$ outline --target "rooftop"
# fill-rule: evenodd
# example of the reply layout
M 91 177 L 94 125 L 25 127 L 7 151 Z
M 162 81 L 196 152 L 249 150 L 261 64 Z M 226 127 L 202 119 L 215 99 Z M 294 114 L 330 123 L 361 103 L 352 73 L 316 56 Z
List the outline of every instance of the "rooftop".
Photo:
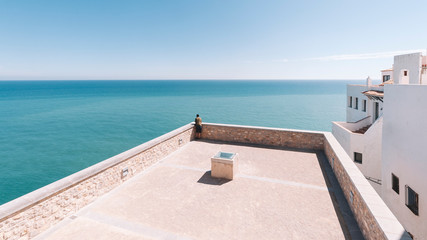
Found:
M 102 238 L 125 239 L 347 239 L 363 239 L 361 233 L 323 151 L 311 150 L 299 150 L 257 146 L 245 144 L 233 144 L 216 141 L 192 141 L 82 209 L 41 234 L 36 239 L 83 239 Z M 219 151 L 239 153 L 239 174 L 232 181 L 210 178 L 210 159 Z
M 195 126 L 190 123 L 179 128 L 34 191 L 0 206 L 0 239 L 8 240 L 33 238 L 40 239 L 90 239 L 94 238 L 119 239 L 250 239 L 258 238 L 277 239 L 297 238 L 356 239 L 378 239 L 401 240 L 411 238 L 331 133 L 314 131 L 208 123 L 204 123 L 202 137 L 203 141 L 195 140 Z M 210 173 L 210 159 L 219 152 L 237 153 L 240 171 L 235 176 L 235 164 L 233 159 L 232 175 L 224 174 L 233 181 L 213 179 Z M 214 173 L 222 177 L 221 168 L 230 170 L 230 160 L 214 158 Z

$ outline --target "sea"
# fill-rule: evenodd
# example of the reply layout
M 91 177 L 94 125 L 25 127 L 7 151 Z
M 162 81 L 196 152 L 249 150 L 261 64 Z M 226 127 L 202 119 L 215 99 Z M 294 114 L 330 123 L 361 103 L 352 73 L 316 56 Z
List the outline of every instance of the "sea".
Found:
M 283 81 L 261 80 L 186 80 L 128 81 L 124 80 L 104 81 L 82 81 L 0 81 L 0 205 L 145 142 L 194 121 L 195 115 L 199 114 L 204 122 L 312 130 L 331 131 L 331 121 L 345 121 L 346 107 L 346 85 L 363 83 L 362 81 L 290 80 Z

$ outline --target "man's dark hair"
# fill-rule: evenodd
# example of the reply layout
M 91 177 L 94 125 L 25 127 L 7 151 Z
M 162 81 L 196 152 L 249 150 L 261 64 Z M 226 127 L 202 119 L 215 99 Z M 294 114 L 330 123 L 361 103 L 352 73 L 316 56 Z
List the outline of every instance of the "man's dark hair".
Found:
M 196 114 L 196 117 L 199 117 L 199 114 Z

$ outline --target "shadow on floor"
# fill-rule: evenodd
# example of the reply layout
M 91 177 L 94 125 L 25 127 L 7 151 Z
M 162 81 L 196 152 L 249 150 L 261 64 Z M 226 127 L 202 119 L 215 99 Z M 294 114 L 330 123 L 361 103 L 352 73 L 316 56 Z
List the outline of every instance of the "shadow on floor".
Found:
M 329 194 L 335 210 L 335 212 L 339 221 L 346 240 L 363 240 L 364 238 L 351 210 L 346 199 L 345 198 L 341 188 L 325 155 L 324 152 L 317 151 L 316 153 L 319 164 L 321 166 L 322 172 L 325 182 L 330 190 L 329 189 Z
M 208 171 L 203 174 L 203 176 L 196 182 L 200 183 L 212 185 L 221 185 L 226 183 L 230 181 L 231 180 L 225 179 L 215 178 L 211 177 L 211 171 Z

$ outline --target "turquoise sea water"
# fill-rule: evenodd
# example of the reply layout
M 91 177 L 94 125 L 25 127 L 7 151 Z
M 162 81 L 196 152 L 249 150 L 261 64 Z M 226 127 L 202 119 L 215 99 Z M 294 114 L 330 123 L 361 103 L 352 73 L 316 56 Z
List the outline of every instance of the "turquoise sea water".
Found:
M 346 84 L 358 81 L 0 81 L 0 204 L 4 203 L 48 184 L 193 121 L 197 112 L 205 122 L 210 122 L 286 128 L 331 131 L 331 121 L 345 121 Z

